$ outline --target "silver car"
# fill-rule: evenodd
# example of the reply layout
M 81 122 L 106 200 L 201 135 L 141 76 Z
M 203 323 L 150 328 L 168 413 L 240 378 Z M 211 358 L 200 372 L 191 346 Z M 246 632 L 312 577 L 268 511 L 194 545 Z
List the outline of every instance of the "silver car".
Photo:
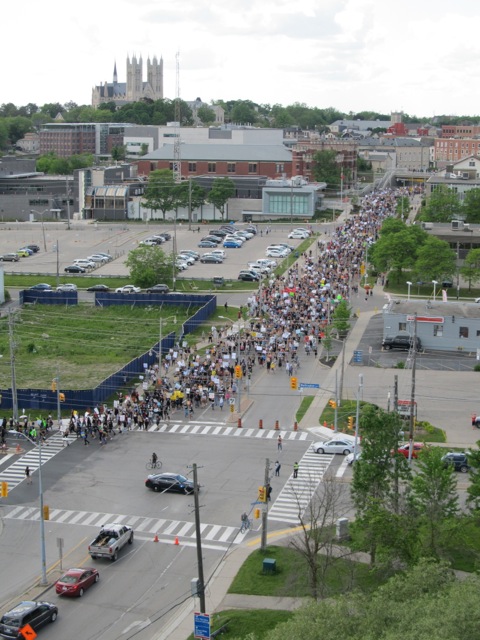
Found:
M 317 442 L 312 444 L 312 448 L 316 453 L 321 454 L 339 454 L 348 455 L 354 451 L 354 443 L 347 439 L 338 438 L 334 438 L 330 440 L 325 442 Z

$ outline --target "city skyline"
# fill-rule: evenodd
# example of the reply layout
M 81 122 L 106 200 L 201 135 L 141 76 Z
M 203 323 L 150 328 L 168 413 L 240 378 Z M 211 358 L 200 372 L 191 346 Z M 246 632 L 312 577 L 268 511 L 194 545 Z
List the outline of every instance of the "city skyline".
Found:
M 180 97 L 187 101 L 199 97 L 204 101 L 248 99 L 260 104 L 280 104 L 284 106 L 297 102 L 320 108 L 333 107 L 345 113 L 368 110 L 386 114 L 399 110 L 422 118 L 445 114 L 475 116 L 478 112 L 476 96 L 471 90 L 475 75 L 478 27 L 480 22 L 474 3 L 464 0 L 425 0 L 419 5 L 411 0 L 387 6 L 371 0 L 307 0 L 300 6 L 284 0 L 239 0 L 234 11 L 219 0 L 188 0 L 177 6 L 163 0 L 120 0 L 114 4 L 85 0 L 81 8 L 54 0 L 40 4 L 25 0 L 21 17 L 10 6 L 4 10 L 3 50 L 11 53 L 11 64 L 3 65 L 0 103 L 12 103 L 16 105 L 75 102 L 82 105 L 91 103 L 92 87 L 111 80 L 116 60 L 119 82 L 126 79 L 125 61 L 128 55 L 164 57 L 164 97 L 174 99 L 176 91 L 176 53 L 179 52 L 180 79 Z

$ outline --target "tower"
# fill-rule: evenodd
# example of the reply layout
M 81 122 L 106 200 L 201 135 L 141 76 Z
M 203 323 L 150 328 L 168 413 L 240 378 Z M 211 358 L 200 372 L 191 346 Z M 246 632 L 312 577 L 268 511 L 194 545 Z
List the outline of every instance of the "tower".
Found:
M 156 100 L 163 98 L 163 57 L 159 61 L 155 55 L 151 62 L 149 57 L 147 63 L 147 81 L 152 93 L 152 98 Z
M 117 71 L 116 62 L 116 60 L 114 64 L 113 79 L 113 84 L 117 84 L 118 80 Z
M 141 57 L 137 60 L 135 54 L 130 62 L 130 57 L 127 57 L 127 72 L 126 95 L 127 102 L 137 101 L 141 98 L 143 93 L 142 78 L 142 72 L 143 62 Z

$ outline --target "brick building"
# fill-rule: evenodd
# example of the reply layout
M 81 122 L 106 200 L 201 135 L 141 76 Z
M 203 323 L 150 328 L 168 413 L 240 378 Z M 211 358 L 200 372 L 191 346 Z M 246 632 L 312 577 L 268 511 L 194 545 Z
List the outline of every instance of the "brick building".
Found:
M 90 154 L 97 156 L 110 154 L 113 147 L 123 145 L 125 129 L 133 126 L 128 123 L 64 123 L 46 123 L 39 134 L 39 149 L 41 154 L 52 152 L 61 157 L 69 157 L 73 155 Z
M 434 157 L 436 162 L 452 162 L 454 163 L 473 155 L 480 155 L 480 138 L 452 138 L 446 139 L 443 137 L 440 139 L 436 139 L 434 143 Z

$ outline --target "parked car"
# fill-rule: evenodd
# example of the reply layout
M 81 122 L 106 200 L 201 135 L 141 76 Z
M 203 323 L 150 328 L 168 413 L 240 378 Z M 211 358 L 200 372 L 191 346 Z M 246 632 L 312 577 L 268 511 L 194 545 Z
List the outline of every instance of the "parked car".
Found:
M 53 290 L 51 285 L 46 283 L 39 283 L 34 285 L 29 288 L 30 290 L 45 291 L 51 291 Z
M 97 252 L 97 255 L 102 256 L 104 256 L 107 260 L 108 261 L 112 261 L 113 259 L 113 258 L 110 254 L 103 252 Z
M 227 252 L 222 249 L 216 249 L 212 251 L 208 254 L 220 256 L 223 260 L 224 259 L 227 257 Z
M 213 248 L 217 247 L 217 243 L 213 241 L 207 240 L 201 240 L 198 244 L 197 246 L 200 248 Z
M 209 231 L 209 235 L 217 236 L 221 238 L 223 238 L 228 235 L 228 232 L 226 230 L 220 229 L 216 229 L 218 230 L 211 230 Z
M 240 235 L 230 234 L 226 236 L 225 235 L 224 241 L 235 241 L 239 242 L 243 245 L 246 241 L 246 238 Z
M 104 255 L 98 254 L 94 254 L 86 258 L 90 261 L 94 262 L 95 263 L 104 264 L 109 261 L 108 260 Z
M 18 256 L 23 257 L 28 257 L 33 254 L 33 252 L 29 250 L 24 248 L 25 249 L 20 249 L 16 252 Z
M 148 475 L 145 486 L 156 492 L 174 492 L 186 494 L 191 494 L 194 490 L 194 485 L 193 481 L 180 474 L 170 473 L 165 473 Z
M 410 444 L 406 443 L 398 447 L 397 451 L 392 451 L 392 455 L 396 453 L 402 455 L 407 458 L 409 457 L 409 452 Z M 412 458 L 417 458 L 418 456 L 425 447 L 424 443 L 420 442 L 414 442 L 412 452 Z
M 218 245 L 219 244 L 222 242 L 222 238 L 218 236 L 210 235 L 203 237 L 202 240 L 207 240 L 213 242 Z
M 256 282 L 260 280 L 260 274 L 257 273 L 253 271 L 247 270 L 241 270 L 238 276 L 238 280 L 245 281 L 251 281 Z
M 76 285 L 72 283 L 65 283 L 63 284 L 58 286 L 56 289 L 57 292 L 73 292 L 77 291 L 77 285 Z
M 78 265 L 83 267 L 86 269 L 94 269 L 96 266 L 95 262 L 92 261 L 88 259 L 75 259 L 72 264 L 78 264 Z
M 188 255 L 196 260 L 197 260 L 200 258 L 200 254 L 197 252 L 193 250 L 183 250 L 179 252 L 179 255 Z
M 297 227 L 292 231 L 300 231 L 305 232 L 308 236 L 312 235 L 313 231 L 310 229 L 302 227 Z
M 453 467 L 455 471 L 459 471 L 463 473 L 467 473 L 470 468 L 468 457 L 466 453 L 454 452 L 449 452 L 442 457 L 442 460 L 445 467 L 449 466 Z
M 47 623 L 56 621 L 58 614 L 58 610 L 57 606 L 51 603 L 42 601 L 22 601 L 3 615 L 0 619 L 0 637 L 7 638 L 21 639 L 25 637 L 20 630 L 28 624 L 35 632 Z
M 86 589 L 99 581 L 99 573 L 97 569 L 93 568 L 70 568 L 55 584 L 56 594 L 64 596 L 73 596 L 82 597 Z
M 342 454 L 346 456 L 354 451 L 354 442 L 347 439 L 338 438 L 334 438 L 324 442 L 316 442 L 312 444 L 312 450 L 319 454 Z
M 218 255 L 209 254 L 205 254 L 200 258 L 200 262 L 205 263 L 215 264 L 219 264 L 223 263 L 223 259 L 222 257 Z
M 65 267 L 64 271 L 67 273 L 72 273 L 81 274 L 85 273 L 87 269 L 86 268 L 82 266 L 77 264 L 73 264 L 66 267 Z
M 255 235 L 245 230 L 234 231 L 233 235 L 243 237 L 247 240 L 249 240 L 253 238 L 254 236 Z
M 345 457 L 345 460 L 350 467 L 353 463 L 361 458 L 361 451 L 357 451 L 356 456 L 354 451 Z
M 89 292 L 106 292 L 110 291 L 110 287 L 106 285 L 102 284 L 97 284 L 87 288 L 88 293 Z
M 171 235 L 171 234 L 167 232 L 163 232 L 159 234 L 158 235 L 164 238 L 166 242 L 167 241 L 170 240 L 172 236 Z
M 16 262 L 20 260 L 20 257 L 16 254 L 18 253 L 8 253 L 0 256 L 0 261 L 7 261 Z
M 228 239 L 230 240 L 225 240 L 223 243 L 223 247 L 226 248 L 240 248 L 244 245 L 243 244 L 240 240 L 232 239 Z
M 147 289 L 146 290 L 147 293 L 155 293 L 168 294 L 170 290 L 167 284 L 157 284 Z
M 35 253 L 39 252 L 40 251 L 40 247 L 38 245 L 34 244 L 30 244 L 26 246 Z
M 301 230 L 296 230 L 289 233 L 288 236 L 289 239 L 305 239 L 309 237 L 309 235 L 305 232 Z
M 145 246 L 157 246 L 162 243 L 161 242 L 161 241 L 155 239 L 151 239 L 147 238 L 147 239 L 140 241 L 140 243 L 138 244 Z
M 127 285 L 125 285 L 121 287 L 115 289 L 115 293 L 126 293 L 124 294 L 140 293 L 142 289 L 131 284 Z
M 409 350 L 414 344 L 414 339 L 412 335 L 406 334 L 401 334 L 394 336 L 387 336 L 382 340 L 382 345 L 385 350 L 396 349 L 405 350 Z M 416 337 L 415 345 L 416 351 L 420 351 L 422 347 L 420 339 Z
M 187 263 L 187 265 L 191 266 L 195 264 L 195 259 L 194 257 L 190 255 L 185 253 L 186 254 L 177 254 L 177 258 L 183 262 Z
M 182 271 L 188 269 L 189 265 L 186 261 L 182 260 L 181 260 L 177 258 L 176 263 L 175 262 L 177 269 L 178 269 Z
M 267 249 L 266 254 L 267 257 L 278 258 L 282 259 L 288 256 L 288 252 L 279 248 L 275 248 L 277 249 Z

